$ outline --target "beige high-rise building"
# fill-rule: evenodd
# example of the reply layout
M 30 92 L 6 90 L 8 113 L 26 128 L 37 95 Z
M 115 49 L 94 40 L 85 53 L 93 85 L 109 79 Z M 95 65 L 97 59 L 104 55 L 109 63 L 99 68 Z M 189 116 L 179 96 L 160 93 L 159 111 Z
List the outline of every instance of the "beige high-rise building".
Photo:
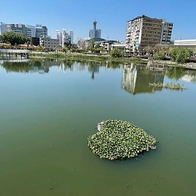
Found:
M 127 23 L 127 27 L 126 42 L 127 48 L 129 48 L 131 52 L 135 52 L 139 50 L 141 51 L 143 49 L 148 46 L 155 46 L 155 45 L 160 43 L 161 38 L 162 26 L 162 19 L 152 18 L 151 18 L 147 16 L 144 15 L 137 17 L 132 20 L 129 20 Z

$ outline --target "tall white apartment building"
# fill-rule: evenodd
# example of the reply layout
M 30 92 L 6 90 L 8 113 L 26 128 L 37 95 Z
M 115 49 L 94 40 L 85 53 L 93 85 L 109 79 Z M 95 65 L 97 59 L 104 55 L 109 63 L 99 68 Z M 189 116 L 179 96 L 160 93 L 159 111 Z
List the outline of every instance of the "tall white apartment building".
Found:
M 57 39 L 58 39 L 60 47 L 62 44 L 62 32 L 61 32 L 58 30 L 56 30 Z
M 67 33 L 65 29 L 63 29 L 62 32 L 62 47 L 64 47 L 65 43 L 70 43 L 71 41 L 70 35 Z
M 73 41 L 73 30 L 70 30 L 70 34 L 69 32 L 68 34 L 64 28 L 61 33 L 59 30 L 56 30 L 56 34 L 57 38 L 59 41 L 59 45 L 63 47 L 65 46 L 65 43 L 71 43 L 72 45 Z
M 75 43 L 74 42 L 74 33 L 72 29 L 70 29 L 70 33 L 69 36 L 70 34 L 71 44 Z
M 141 42 L 142 32 L 143 23 L 143 19 L 142 17 L 138 17 L 134 19 L 127 22 L 127 26 L 126 43 L 128 48 L 133 52 L 135 52 L 138 48 Z

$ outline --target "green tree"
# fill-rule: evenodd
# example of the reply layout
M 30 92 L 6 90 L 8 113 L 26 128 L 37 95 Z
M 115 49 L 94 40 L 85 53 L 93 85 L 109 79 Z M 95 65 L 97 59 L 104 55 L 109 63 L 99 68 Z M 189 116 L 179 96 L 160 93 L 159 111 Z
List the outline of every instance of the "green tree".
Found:
M 95 44 L 95 49 L 96 49 L 100 48 L 100 44 Z
M 1 35 L 0 36 L 0 41 L 4 43 L 9 43 L 14 46 L 14 45 L 23 44 L 27 42 L 28 41 L 28 37 L 21 33 L 18 33 L 10 31 L 9 32 L 5 32 Z
M 165 52 L 163 51 L 158 51 L 153 54 L 153 58 L 156 60 L 164 60 L 165 56 Z
M 95 40 L 93 39 L 91 39 L 89 43 L 89 45 L 88 49 L 93 53 L 94 53 L 95 47 Z
M 178 63 L 184 63 L 192 56 L 193 52 L 194 51 L 188 48 L 180 47 L 173 47 L 175 48 L 171 49 L 170 54 L 172 58 L 172 60 Z
M 66 51 L 70 50 L 72 45 L 71 42 L 65 42 L 64 45 L 64 47 Z
M 95 44 L 94 48 L 94 52 L 97 54 L 100 54 L 100 51 L 103 51 L 103 48 L 99 45 L 101 44 Z
M 71 44 L 71 50 L 70 48 L 71 52 L 75 52 L 78 51 L 78 48 L 76 44 Z
M 148 45 L 149 46 L 144 47 L 144 51 L 148 53 L 152 52 L 153 51 L 153 47 Z
M 122 57 L 122 53 L 119 49 L 115 48 L 113 49 L 112 49 L 110 53 L 111 57 Z

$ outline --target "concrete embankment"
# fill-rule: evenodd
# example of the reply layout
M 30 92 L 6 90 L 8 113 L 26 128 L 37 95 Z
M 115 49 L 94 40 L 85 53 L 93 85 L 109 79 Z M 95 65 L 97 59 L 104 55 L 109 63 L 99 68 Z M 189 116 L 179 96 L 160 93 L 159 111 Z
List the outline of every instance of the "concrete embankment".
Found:
M 158 60 L 153 62 L 153 63 L 157 64 L 155 63 L 166 65 L 164 66 L 169 66 L 182 67 L 187 69 L 191 69 L 196 70 L 196 63 L 192 62 L 181 64 L 179 64 L 175 62 L 169 61 L 164 61 Z

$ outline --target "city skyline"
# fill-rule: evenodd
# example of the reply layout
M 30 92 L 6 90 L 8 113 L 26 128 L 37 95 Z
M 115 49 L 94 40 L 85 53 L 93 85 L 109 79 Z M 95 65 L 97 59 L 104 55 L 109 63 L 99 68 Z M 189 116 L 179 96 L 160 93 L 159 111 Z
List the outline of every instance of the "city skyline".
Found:
M 174 0 L 172 2 L 167 0 L 162 3 L 154 0 L 150 0 L 146 2 L 139 0 L 136 2 L 131 2 L 128 0 L 121 1 L 115 0 L 107 0 L 102 3 L 98 3 L 94 0 L 88 1 L 90 0 L 82 1 L 77 0 L 67 1 L 57 0 L 54 2 L 42 0 L 41 4 L 38 0 L 29 0 L 28 3 L 23 0 L 18 0 L 17 3 L 13 0 L 5 2 L 1 2 L 0 22 L 10 23 L 13 24 L 18 23 L 31 25 L 36 24 L 40 24 L 48 27 L 48 35 L 56 39 L 56 29 L 67 29 L 65 30 L 73 29 L 74 33 L 74 41 L 80 38 L 88 37 L 89 30 L 92 28 L 92 23 L 95 19 L 97 21 L 102 32 L 102 37 L 106 39 L 113 39 L 123 41 L 125 42 L 126 36 L 126 22 L 138 16 L 145 15 L 155 18 L 162 18 L 174 24 L 172 35 L 172 40 L 179 39 L 192 39 L 196 38 L 195 32 L 196 28 L 193 24 L 195 23 L 194 19 L 196 15 L 193 8 L 196 6 L 196 2 L 192 0 L 186 1 L 187 2 Z

